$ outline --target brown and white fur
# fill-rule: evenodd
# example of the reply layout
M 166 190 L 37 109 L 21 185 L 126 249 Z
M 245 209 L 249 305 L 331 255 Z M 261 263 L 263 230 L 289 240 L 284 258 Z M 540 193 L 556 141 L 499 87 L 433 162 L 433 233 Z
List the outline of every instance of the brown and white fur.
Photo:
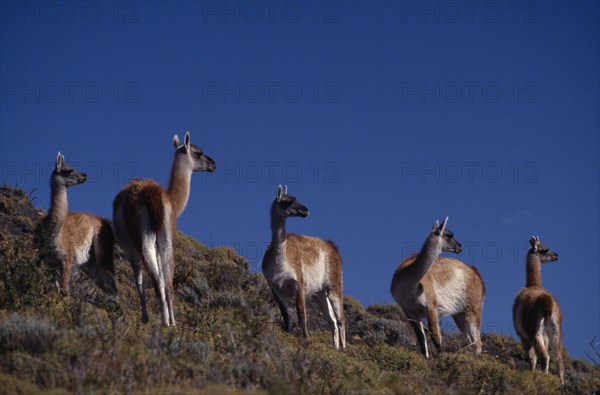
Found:
M 515 329 L 520 338 L 524 350 L 527 354 L 532 371 L 535 370 L 538 357 L 542 358 L 542 369 L 548 374 L 550 358 L 548 351 L 550 345 L 554 352 L 558 365 L 561 384 L 564 385 L 564 368 L 562 356 L 562 314 L 557 300 L 546 290 L 542 287 L 541 264 L 558 260 L 558 254 L 550 250 L 547 246 L 540 242 L 539 237 L 533 236 L 530 240 L 531 247 L 528 252 L 526 263 L 526 285 L 516 296 L 513 307 L 513 320 Z
M 394 274 L 391 286 L 391 294 L 403 310 L 413 327 L 422 353 L 428 358 L 429 354 L 423 321 L 427 319 L 433 343 L 439 353 L 442 341 L 438 319 L 451 314 L 457 326 L 474 347 L 477 354 L 481 352 L 480 328 L 485 287 L 480 275 L 476 268 L 469 266 L 458 260 L 439 256 L 442 251 L 460 253 L 462 248 L 450 230 L 446 228 L 448 217 L 440 224 L 436 221 L 420 252 L 408 258 L 401 263 Z
M 183 211 L 189 199 L 191 176 L 194 171 L 205 171 L 214 172 L 216 168 L 214 160 L 204 154 L 200 148 L 190 143 L 190 135 L 187 131 L 182 145 L 176 134 L 173 139 L 175 153 L 168 188 L 164 189 L 152 179 L 133 179 L 115 197 L 113 208 L 113 220 L 116 238 L 132 266 L 141 304 L 141 321 L 145 324 L 148 320 L 142 267 L 145 268 L 151 279 L 157 295 L 160 299 L 163 323 L 168 326 L 176 324 L 173 307 L 173 286 L 174 260 L 173 241 L 176 229 L 176 219 Z
M 117 291 L 114 279 L 113 253 L 114 241 L 113 232 L 109 221 L 92 214 L 68 211 L 67 188 L 71 186 L 83 183 L 87 180 L 86 174 L 76 170 L 64 162 L 64 156 L 58 152 L 54 170 L 51 176 L 51 206 L 42 224 L 57 259 L 61 262 L 62 270 L 62 276 L 60 290 L 63 295 L 69 294 L 71 276 L 74 265 L 80 267 L 102 290 L 111 295 L 116 295 Z
M 334 347 L 345 349 L 345 318 L 343 309 L 342 276 L 341 258 L 338 249 L 332 241 L 325 241 L 315 237 L 292 234 L 286 235 L 285 224 L 288 217 L 307 217 L 309 213 L 307 208 L 298 202 L 294 197 L 287 194 L 287 185 L 284 191 L 280 185 L 271 209 L 272 240 L 262 260 L 262 269 L 283 317 L 283 324 L 286 331 L 291 332 L 291 322 L 287 307 L 288 301 L 294 298 L 299 322 L 304 337 L 308 338 L 306 306 L 306 298 L 314 295 L 325 317 L 332 328 Z

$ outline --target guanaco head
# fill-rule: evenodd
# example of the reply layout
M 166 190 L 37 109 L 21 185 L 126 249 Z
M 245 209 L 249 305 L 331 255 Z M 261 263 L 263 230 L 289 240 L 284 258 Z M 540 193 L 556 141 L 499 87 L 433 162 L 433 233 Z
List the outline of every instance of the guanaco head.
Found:
M 68 187 L 79 184 L 84 183 L 87 179 L 87 175 L 77 170 L 76 170 L 64 162 L 64 156 L 59 152 L 57 155 L 56 161 L 55 168 L 51 176 L 52 183 L 55 183 L 60 186 L 64 186 Z
M 273 204 L 273 208 L 278 216 L 282 218 L 295 217 L 300 217 L 304 218 L 308 216 L 309 212 L 307 208 L 298 202 L 296 198 L 292 196 L 287 194 L 287 185 L 284 190 L 281 185 L 279 185 L 277 191 L 275 200 Z
M 186 161 L 186 164 L 194 171 L 203 171 L 214 172 L 216 169 L 215 161 L 211 158 L 203 153 L 203 151 L 197 146 L 190 143 L 190 133 L 186 131 L 183 144 L 181 144 L 178 135 L 174 135 L 173 139 L 173 143 L 176 150 L 176 155 Z
M 458 254 L 462 251 L 462 247 L 460 243 L 454 238 L 453 232 L 446 228 L 448 220 L 447 216 L 440 226 L 438 221 L 436 220 L 433 226 L 432 231 L 430 237 L 435 237 L 437 242 L 441 244 L 441 250 L 447 252 L 452 252 Z
M 531 236 L 530 243 L 531 247 L 528 252 L 528 255 L 534 254 L 538 255 L 541 263 L 546 263 L 556 261 L 558 258 L 558 253 L 550 250 L 545 244 L 541 243 L 538 236 Z

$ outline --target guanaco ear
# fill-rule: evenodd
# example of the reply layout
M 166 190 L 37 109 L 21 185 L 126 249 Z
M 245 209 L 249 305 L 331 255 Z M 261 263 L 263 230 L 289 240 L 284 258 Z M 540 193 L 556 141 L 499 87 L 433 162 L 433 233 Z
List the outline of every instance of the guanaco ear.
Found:
M 439 228 L 439 222 L 437 219 L 434 223 L 433 227 L 432 228 L 432 232 L 437 232 Z
M 186 133 L 184 139 L 184 144 L 187 151 L 189 151 L 191 143 L 191 139 L 189 131 L 186 131 Z
M 289 194 L 288 193 L 288 187 L 286 184 L 283 191 L 284 196 L 285 195 Z
M 177 149 L 181 146 L 181 144 L 179 138 L 177 134 L 176 133 L 173 137 L 173 144 L 176 150 Z
M 281 185 L 279 185 L 277 190 L 276 197 L 277 201 L 280 201 L 283 195 L 283 190 Z
M 449 218 L 448 215 L 444 220 L 440 226 L 441 228 L 440 233 L 441 235 L 444 231 L 447 224 L 447 222 Z
M 534 252 L 537 252 L 539 243 L 539 237 L 535 236 L 532 236 L 530 240 L 530 244 L 534 250 Z
M 64 156 L 59 152 L 58 152 L 56 160 L 56 170 L 58 171 L 62 170 L 61 169 L 64 165 Z

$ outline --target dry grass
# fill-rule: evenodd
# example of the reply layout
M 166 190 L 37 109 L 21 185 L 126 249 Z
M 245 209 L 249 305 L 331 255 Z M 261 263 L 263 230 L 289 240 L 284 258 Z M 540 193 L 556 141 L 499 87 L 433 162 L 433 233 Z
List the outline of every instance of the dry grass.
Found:
M 413 334 L 395 306 L 378 305 L 365 308 L 349 296 L 345 299 L 349 344 L 345 352 L 335 351 L 324 320 L 313 306 L 309 311 L 312 330 L 310 342 L 282 331 L 278 312 L 262 275 L 248 273 L 248 263 L 231 249 L 224 247 L 208 249 L 186 235 L 178 234 L 176 242 L 177 269 L 175 275 L 177 329 L 161 326 L 154 292 L 148 290 L 150 321 L 146 326 L 139 322 L 139 304 L 128 263 L 117 261 L 118 298 L 115 302 L 108 300 L 92 286 L 84 276 L 74 276 L 73 296 L 62 298 L 54 285 L 57 272 L 40 254 L 32 241 L 37 216 L 24 193 L 3 187 L 0 194 L 0 211 L 5 210 L 0 235 L 9 227 L 17 227 L 10 219 L 27 225 L 22 213 L 30 213 L 31 224 L 14 237 L 0 237 L 0 388 L 9 393 L 38 394 L 86 393 L 205 394 L 271 393 L 276 394 L 314 394 L 515 393 L 560 393 L 559 381 L 556 376 L 528 372 L 519 347 L 509 336 L 484 335 L 484 354 L 478 357 L 464 350 L 453 353 L 443 353 L 427 361 L 417 353 Z M 584 361 L 573 361 L 567 358 L 567 393 L 592 393 L 600 388 L 600 368 Z

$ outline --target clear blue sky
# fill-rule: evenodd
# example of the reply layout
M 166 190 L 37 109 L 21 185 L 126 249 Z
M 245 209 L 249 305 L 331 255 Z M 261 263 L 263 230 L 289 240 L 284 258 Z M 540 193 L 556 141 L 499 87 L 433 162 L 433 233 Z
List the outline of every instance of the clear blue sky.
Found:
M 278 184 L 289 184 L 289 191 L 311 210 L 309 218 L 288 220 L 288 231 L 330 238 L 340 246 L 344 267 L 344 291 L 364 303 L 393 303 L 388 287 L 397 264 L 421 244 L 435 220 L 450 216 L 449 226 L 465 249 L 459 258 L 478 267 L 487 285 L 483 330 L 514 335 L 511 316 L 513 298 L 525 281 L 525 252 L 532 233 L 560 254 L 559 260 L 543 267 L 544 286 L 556 296 L 564 312 L 564 341 L 569 352 L 583 358 L 593 336 L 600 334 L 599 269 L 599 6 L 597 2 L 483 2 L 473 9 L 460 2 L 423 4 L 419 2 L 285 2 L 271 6 L 262 2 L 87 2 L 82 4 L 2 1 L 1 13 L 1 150 L 2 182 L 34 190 L 37 206 L 49 207 L 49 177 L 57 151 L 90 176 L 89 182 L 69 190 L 70 208 L 111 217 L 113 197 L 131 177 L 150 177 L 166 184 L 173 153 L 171 135 L 189 130 L 193 141 L 218 162 L 216 174 L 194 174 L 190 202 L 178 222 L 179 229 L 207 244 L 232 246 L 252 262 L 252 271 L 260 270 L 260 260 L 270 236 L 268 212 Z

